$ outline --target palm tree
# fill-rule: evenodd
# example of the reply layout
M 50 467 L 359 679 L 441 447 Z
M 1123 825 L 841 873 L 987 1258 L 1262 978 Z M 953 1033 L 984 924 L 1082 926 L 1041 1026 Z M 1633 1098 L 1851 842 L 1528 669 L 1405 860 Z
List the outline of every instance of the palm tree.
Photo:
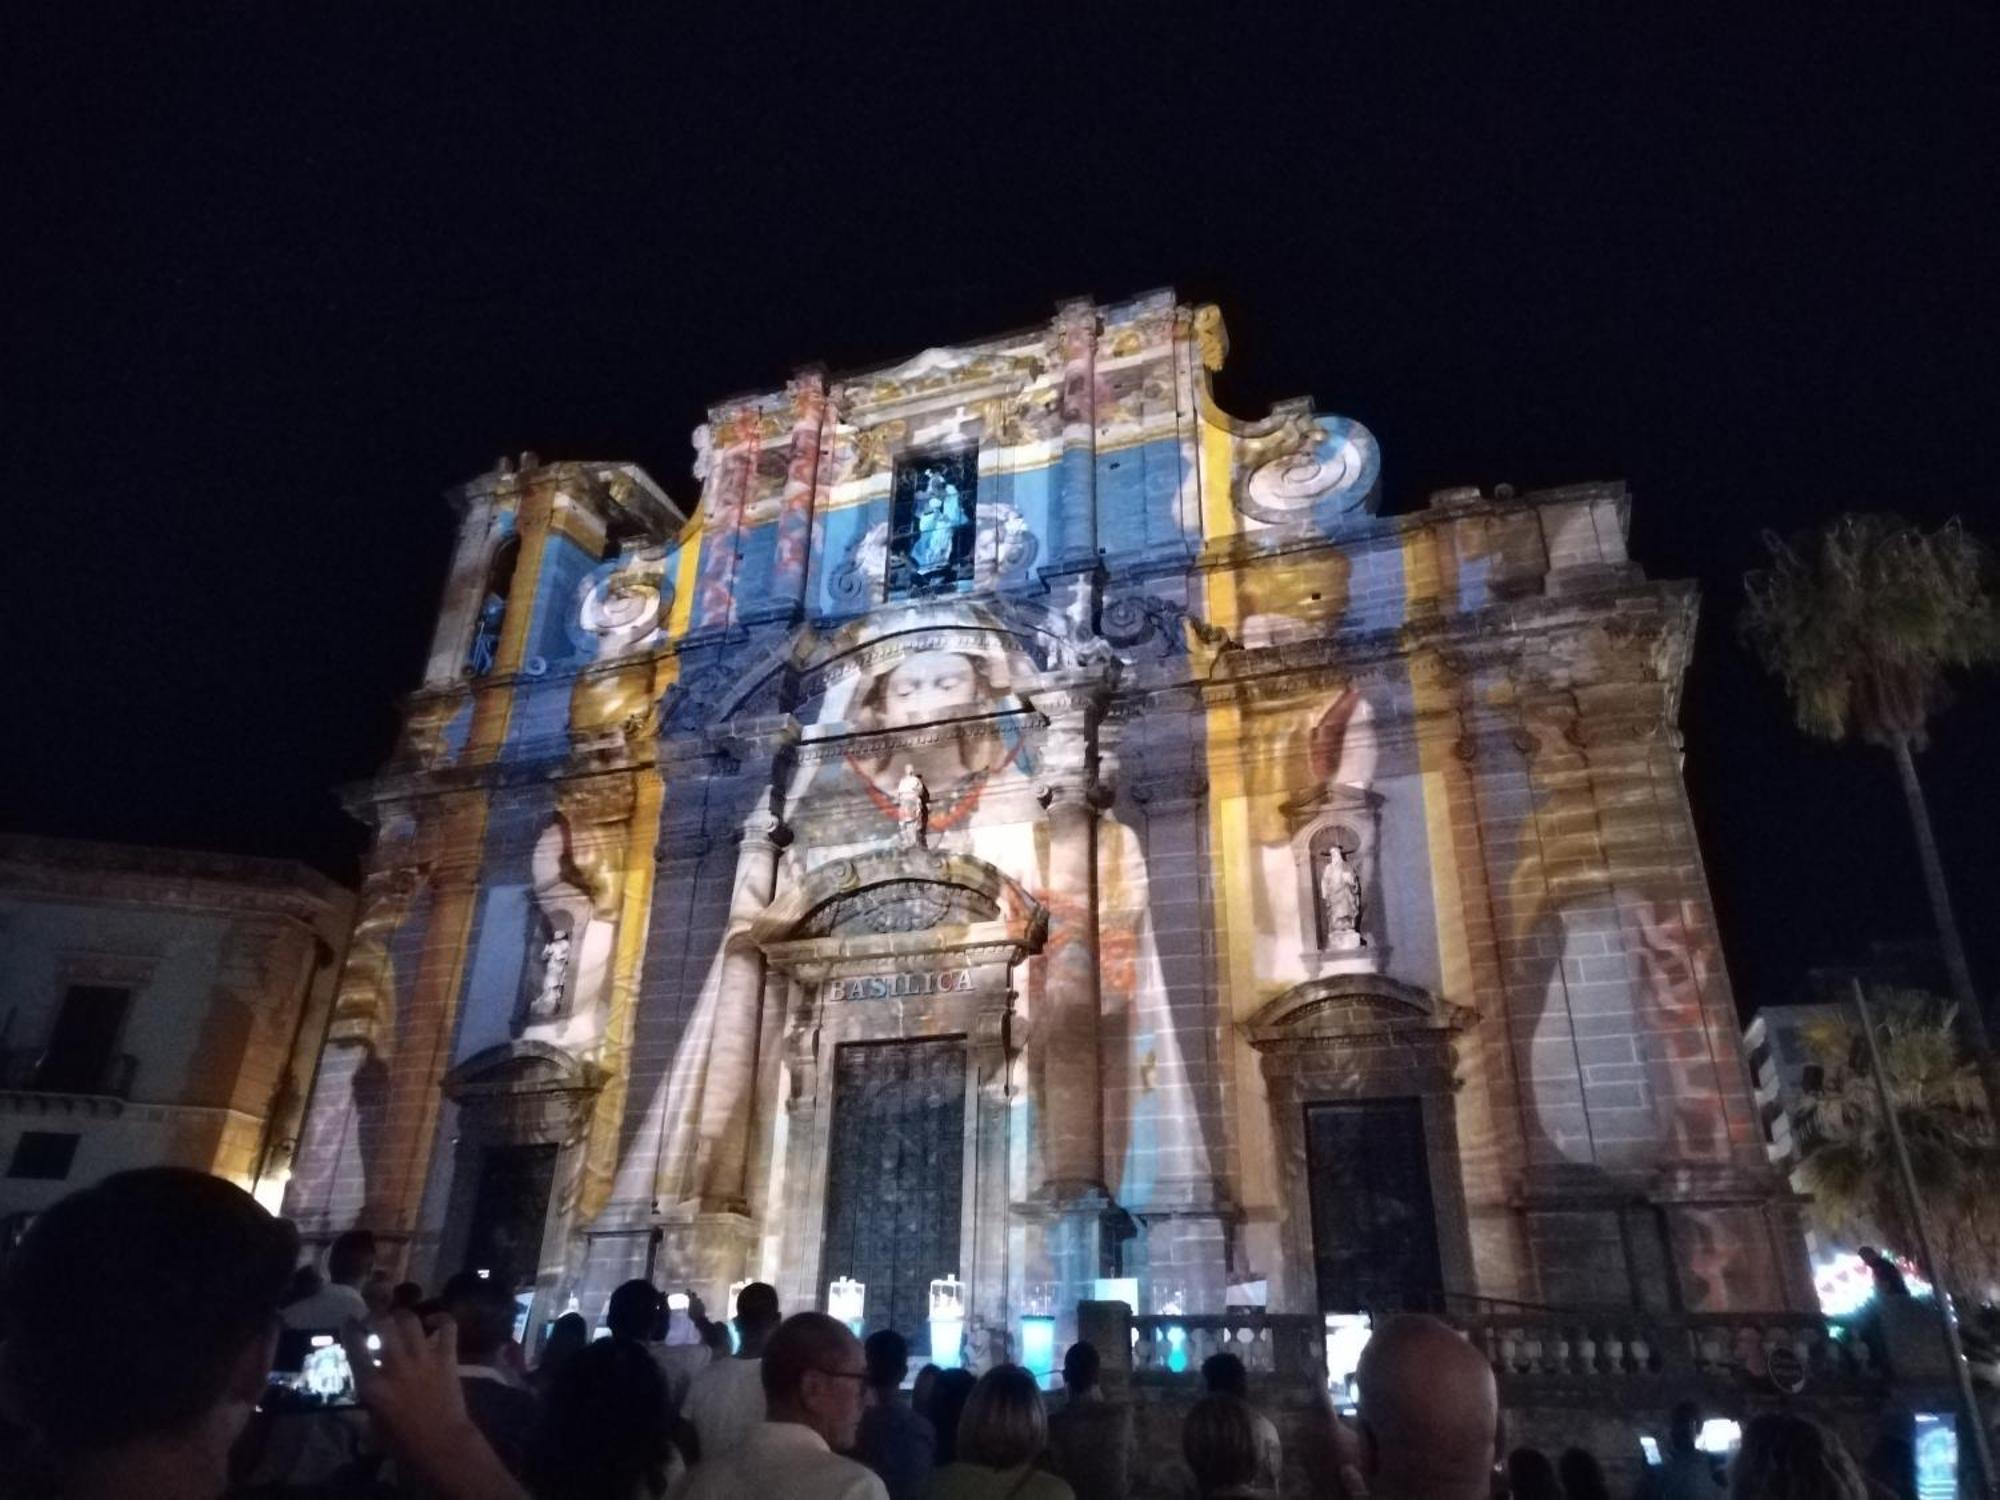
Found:
M 1877 991 L 1872 999 L 1888 1092 L 1900 1122 L 1945 1279 L 1954 1294 L 1972 1294 L 1975 1303 L 2000 1276 L 2000 1148 L 1979 1076 L 1959 1046 L 1951 1008 L 1922 993 Z M 1831 1236 L 1880 1240 L 1913 1259 L 1917 1245 L 1874 1078 L 1857 1027 L 1845 1017 L 1809 1026 L 1803 1040 L 1818 1069 L 1818 1081 L 1801 1095 L 1799 1113 L 1803 1149 L 1798 1182 L 1810 1194 L 1816 1226 Z
M 1945 672 L 2000 660 L 2000 608 L 1990 587 L 1991 571 L 1987 550 L 1954 522 L 1928 533 L 1885 515 L 1849 514 L 1820 531 L 1788 541 L 1766 534 L 1774 566 L 1746 576 L 1742 632 L 1767 670 L 1782 678 L 1804 733 L 1837 741 L 1854 735 L 1890 750 L 1900 775 L 1952 994 L 1991 1103 L 2000 1108 L 2000 1073 L 1956 924 L 1914 755 L 1925 746 L 1929 718 L 1946 700 Z

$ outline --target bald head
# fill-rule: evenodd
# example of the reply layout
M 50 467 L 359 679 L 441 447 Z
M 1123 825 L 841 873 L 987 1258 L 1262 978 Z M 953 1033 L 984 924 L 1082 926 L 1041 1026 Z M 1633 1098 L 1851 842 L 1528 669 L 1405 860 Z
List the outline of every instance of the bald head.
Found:
M 1447 1325 L 1430 1317 L 1406 1315 L 1389 1321 L 1373 1333 L 1358 1365 L 1359 1417 L 1363 1439 L 1362 1465 L 1371 1496 L 1384 1500 L 1485 1500 L 1497 1451 L 1498 1401 L 1494 1374 L 1484 1355 Z

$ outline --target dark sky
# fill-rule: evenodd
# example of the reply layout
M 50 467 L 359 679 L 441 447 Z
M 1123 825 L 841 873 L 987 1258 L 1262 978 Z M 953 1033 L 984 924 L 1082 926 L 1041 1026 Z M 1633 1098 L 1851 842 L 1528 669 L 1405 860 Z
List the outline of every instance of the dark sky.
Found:
M 652 6 L 643 25 L 598 20 L 592 7 L 320 6 L 261 2 L 11 13 L 5 39 L 6 434 L 4 828 L 301 856 L 348 875 L 361 840 L 332 789 L 370 772 L 389 748 L 394 698 L 416 683 L 450 543 L 441 490 L 509 452 L 636 460 L 688 499 L 688 433 L 712 399 L 778 384 L 800 363 L 852 367 L 1044 320 L 1058 299 L 1171 286 L 1225 306 L 1235 351 L 1220 394 L 1242 416 L 1296 393 L 1366 422 L 1381 439 L 1390 509 L 1447 485 L 1629 479 L 1637 554 L 1656 577 L 1697 576 L 1708 600 L 1685 712 L 1689 775 L 1733 973 L 1745 1003 L 1790 993 L 1803 966 L 1927 928 L 1892 768 L 1882 752 L 1806 744 L 1732 636 L 1740 580 L 1763 528 L 1795 529 L 1851 506 L 1966 522 L 1998 538 L 2000 262 L 1988 224 L 2000 176 L 2000 8 L 1954 0 L 1891 6 L 1279 5 L 1062 7 Z M 1980 977 L 2000 978 L 1993 781 L 2000 678 L 1970 681 L 1924 762 Z

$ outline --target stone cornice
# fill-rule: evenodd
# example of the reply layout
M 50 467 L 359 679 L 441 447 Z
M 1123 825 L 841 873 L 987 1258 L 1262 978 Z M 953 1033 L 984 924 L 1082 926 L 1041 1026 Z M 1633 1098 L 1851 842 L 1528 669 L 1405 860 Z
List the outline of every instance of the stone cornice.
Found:
M 0 838 L 0 893 L 33 899 L 262 913 L 295 919 L 315 928 L 343 929 L 353 893 L 303 864 L 262 858 L 49 838 L 11 836 Z
M 1336 634 L 1265 647 L 1224 649 L 1204 678 L 1191 659 L 1173 676 L 1113 687 L 1090 670 L 1048 674 L 1001 710 L 899 731 L 863 733 L 800 725 L 788 714 L 767 712 L 656 742 L 669 780 L 721 757 L 742 761 L 791 751 L 805 763 L 887 752 L 895 746 L 942 743 L 1009 722 L 1027 732 L 1049 727 L 1045 706 L 1102 715 L 1109 724 L 1128 723 L 1168 707 L 1280 705 L 1292 697 L 1344 687 L 1397 684 L 1427 671 L 1445 706 L 1427 715 L 1383 716 L 1376 729 L 1385 744 L 1438 732 L 1458 738 L 1462 712 L 1488 716 L 1495 706 L 1475 703 L 1456 687 L 1482 673 L 1504 673 L 1520 702 L 1572 694 L 1574 684 L 1596 691 L 1654 684 L 1662 690 L 1656 705 L 1610 709 L 1582 701 L 1572 705 L 1593 744 L 1672 734 L 1683 676 L 1691 651 L 1698 596 L 1692 583 L 1622 581 L 1589 592 L 1524 598 L 1411 626 Z M 550 736 L 509 758 L 467 766 L 394 769 L 349 792 L 351 809 L 460 791 L 501 791 L 638 765 L 644 755 L 578 757 L 563 737 Z M 1578 675 L 1570 651 L 1571 642 L 1600 645 L 1623 658 L 1624 671 L 1607 673 L 1599 661 Z

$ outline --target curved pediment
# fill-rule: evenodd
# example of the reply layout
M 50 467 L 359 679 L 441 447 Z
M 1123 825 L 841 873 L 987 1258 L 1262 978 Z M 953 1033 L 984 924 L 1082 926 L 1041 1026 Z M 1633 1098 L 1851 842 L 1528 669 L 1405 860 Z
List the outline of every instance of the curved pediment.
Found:
M 1470 1009 L 1441 1001 L 1424 988 L 1376 974 L 1327 975 L 1296 985 L 1266 1004 L 1244 1025 L 1253 1046 L 1262 1047 L 1293 1042 L 1330 1041 L 1405 1032 L 1450 1032 L 1468 1025 L 1474 1017 Z
M 1016 957 L 1039 948 L 1048 918 L 1043 905 L 997 868 L 973 856 L 920 849 L 881 849 L 863 855 L 833 859 L 819 866 L 764 910 L 747 936 L 782 967 L 811 967 L 844 959 L 921 951 L 1010 950 Z
M 596 1091 L 606 1076 L 601 1068 L 551 1043 L 529 1040 L 517 1040 L 484 1049 L 455 1065 L 441 1081 L 446 1097 L 461 1099 L 491 1095 L 562 1091 Z

